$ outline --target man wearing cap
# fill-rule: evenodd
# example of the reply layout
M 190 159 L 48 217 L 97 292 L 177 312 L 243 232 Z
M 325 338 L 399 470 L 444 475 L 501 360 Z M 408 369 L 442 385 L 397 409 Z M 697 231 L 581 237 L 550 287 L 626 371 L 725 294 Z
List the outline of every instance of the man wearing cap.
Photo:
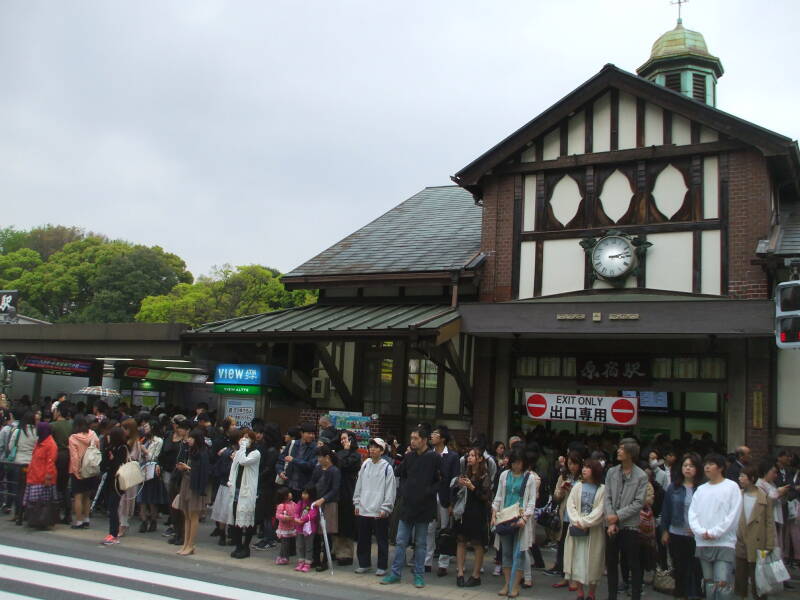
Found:
M 369 459 L 362 463 L 353 496 L 353 503 L 357 521 L 357 550 L 358 566 L 355 573 L 367 573 L 371 567 L 371 541 L 373 532 L 376 538 L 378 553 L 376 575 L 383 576 L 388 568 L 388 540 L 389 518 L 393 509 L 396 495 L 396 480 L 391 464 L 381 459 L 388 446 L 382 438 L 372 438 L 368 444 Z
M 316 429 L 313 423 L 306 423 L 301 426 L 301 443 L 293 445 L 291 451 L 284 459 L 285 466 L 286 484 L 292 492 L 294 498 L 300 498 L 303 490 L 310 481 L 314 470 L 317 464 L 316 446 Z

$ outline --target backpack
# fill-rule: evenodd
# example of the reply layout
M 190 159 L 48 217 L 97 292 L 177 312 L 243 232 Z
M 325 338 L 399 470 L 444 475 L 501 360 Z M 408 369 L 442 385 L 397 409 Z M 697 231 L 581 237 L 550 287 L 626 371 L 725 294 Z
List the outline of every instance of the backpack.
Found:
M 81 460 L 79 472 L 82 479 L 87 479 L 98 476 L 100 473 L 100 467 L 102 456 L 100 451 L 95 444 L 93 440 L 86 450 Z

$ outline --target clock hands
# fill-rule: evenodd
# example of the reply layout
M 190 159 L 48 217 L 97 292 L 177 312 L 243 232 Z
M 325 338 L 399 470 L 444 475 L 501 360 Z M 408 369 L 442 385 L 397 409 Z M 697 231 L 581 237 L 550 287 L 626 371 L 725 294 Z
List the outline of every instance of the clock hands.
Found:
M 629 258 L 632 256 L 628 253 L 619 253 L 621 254 L 612 255 L 608 255 L 607 258 Z

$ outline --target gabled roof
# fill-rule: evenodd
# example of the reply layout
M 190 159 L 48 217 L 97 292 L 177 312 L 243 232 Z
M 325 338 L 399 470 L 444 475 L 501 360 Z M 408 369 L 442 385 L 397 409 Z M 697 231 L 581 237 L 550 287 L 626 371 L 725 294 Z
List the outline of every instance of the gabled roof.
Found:
M 426 188 L 365 226 L 283 276 L 284 282 L 291 283 L 292 278 L 307 277 L 420 272 L 451 272 L 469 268 L 480 252 L 482 211 L 474 202 L 470 194 L 456 185 Z
M 795 174 L 800 170 L 800 152 L 796 143 L 789 138 L 771 131 L 616 67 L 612 64 L 606 64 L 601 71 L 532 120 L 456 173 L 452 178 L 454 182 L 474 192 L 478 182 L 496 166 L 508 160 L 527 147 L 528 143 L 556 127 L 563 120 L 609 88 L 614 87 L 657 104 L 666 109 L 760 149 L 766 156 L 789 155 Z

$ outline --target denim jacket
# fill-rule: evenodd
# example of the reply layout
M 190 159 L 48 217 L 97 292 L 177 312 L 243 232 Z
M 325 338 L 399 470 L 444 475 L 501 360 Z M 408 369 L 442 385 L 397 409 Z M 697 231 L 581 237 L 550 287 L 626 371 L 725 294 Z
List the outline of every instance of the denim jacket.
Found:
M 666 491 L 661 516 L 661 525 L 664 531 L 669 531 L 670 526 L 680 529 L 689 527 L 685 517 L 684 505 L 686 498 L 686 490 L 683 485 L 677 486 L 670 484 Z

